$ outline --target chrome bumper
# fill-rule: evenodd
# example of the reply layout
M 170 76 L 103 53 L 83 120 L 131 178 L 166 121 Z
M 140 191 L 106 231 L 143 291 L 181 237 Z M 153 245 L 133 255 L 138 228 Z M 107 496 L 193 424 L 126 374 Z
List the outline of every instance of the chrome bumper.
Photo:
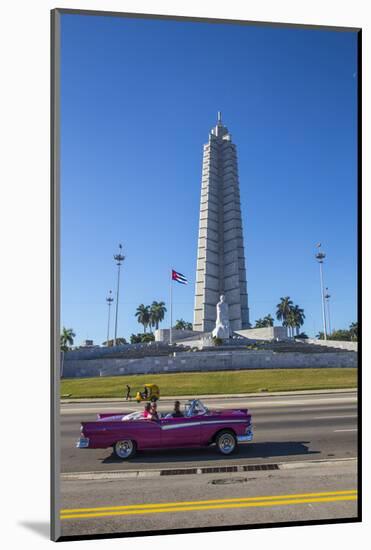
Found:
M 245 435 L 239 436 L 237 436 L 237 440 L 239 444 L 240 443 L 251 441 L 253 438 L 253 430 L 252 428 L 248 428 Z
M 88 448 L 89 446 L 89 438 L 80 438 L 76 443 L 76 447 L 79 448 Z

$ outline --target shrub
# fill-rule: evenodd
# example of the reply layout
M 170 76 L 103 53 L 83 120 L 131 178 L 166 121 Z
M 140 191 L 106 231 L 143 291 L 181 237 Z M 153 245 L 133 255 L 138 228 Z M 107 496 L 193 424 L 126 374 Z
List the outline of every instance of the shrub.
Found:
M 212 339 L 215 346 L 219 346 L 222 345 L 223 341 L 221 338 L 213 336 Z

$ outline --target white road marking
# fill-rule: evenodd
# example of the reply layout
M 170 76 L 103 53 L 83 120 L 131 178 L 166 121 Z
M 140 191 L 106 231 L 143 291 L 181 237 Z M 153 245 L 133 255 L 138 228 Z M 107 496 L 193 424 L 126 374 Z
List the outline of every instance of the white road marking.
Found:
M 310 406 L 312 407 L 307 407 L 298 409 L 298 411 L 303 412 L 313 412 L 314 408 L 315 410 L 315 405 Z M 329 405 L 321 407 L 321 409 L 331 412 L 334 408 L 334 407 L 335 406 L 330 403 L 327 404 Z M 346 403 L 344 404 L 344 408 L 349 408 L 351 409 L 354 408 L 352 407 L 357 405 L 357 400 L 355 400 L 354 403 Z M 338 405 L 338 403 L 334 404 L 337 405 Z
M 326 416 L 322 416 L 312 417 L 315 419 L 331 419 L 348 418 L 357 418 L 357 415 L 351 414 L 347 415 L 336 415 Z
M 353 431 L 357 431 L 357 428 L 354 428 L 350 429 L 339 429 L 333 431 L 335 432 L 344 432 Z

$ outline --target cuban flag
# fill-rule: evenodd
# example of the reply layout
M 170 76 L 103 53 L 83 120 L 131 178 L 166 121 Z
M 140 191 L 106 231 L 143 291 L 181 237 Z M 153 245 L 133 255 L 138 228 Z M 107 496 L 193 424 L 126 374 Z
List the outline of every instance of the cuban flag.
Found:
M 188 284 L 187 278 L 182 274 L 172 269 L 172 280 L 176 281 L 179 283 L 184 284 Z

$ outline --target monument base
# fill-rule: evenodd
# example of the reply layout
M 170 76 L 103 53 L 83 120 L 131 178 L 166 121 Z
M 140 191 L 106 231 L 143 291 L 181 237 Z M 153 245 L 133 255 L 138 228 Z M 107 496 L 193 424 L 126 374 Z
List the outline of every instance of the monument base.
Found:
M 193 338 L 197 339 L 206 333 L 198 331 L 188 330 L 184 330 L 172 329 L 172 339 L 173 343 L 176 343 L 186 339 L 193 339 Z M 154 331 L 155 341 L 157 342 L 170 343 L 170 329 L 159 329 Z
M 255 328 L 238 330 L 236 333 L 237 334 L 248 339 L 253 340 L 281 341 L 288 340 L 287 328 L 280 326 L 272 326 L 274 327 Z

